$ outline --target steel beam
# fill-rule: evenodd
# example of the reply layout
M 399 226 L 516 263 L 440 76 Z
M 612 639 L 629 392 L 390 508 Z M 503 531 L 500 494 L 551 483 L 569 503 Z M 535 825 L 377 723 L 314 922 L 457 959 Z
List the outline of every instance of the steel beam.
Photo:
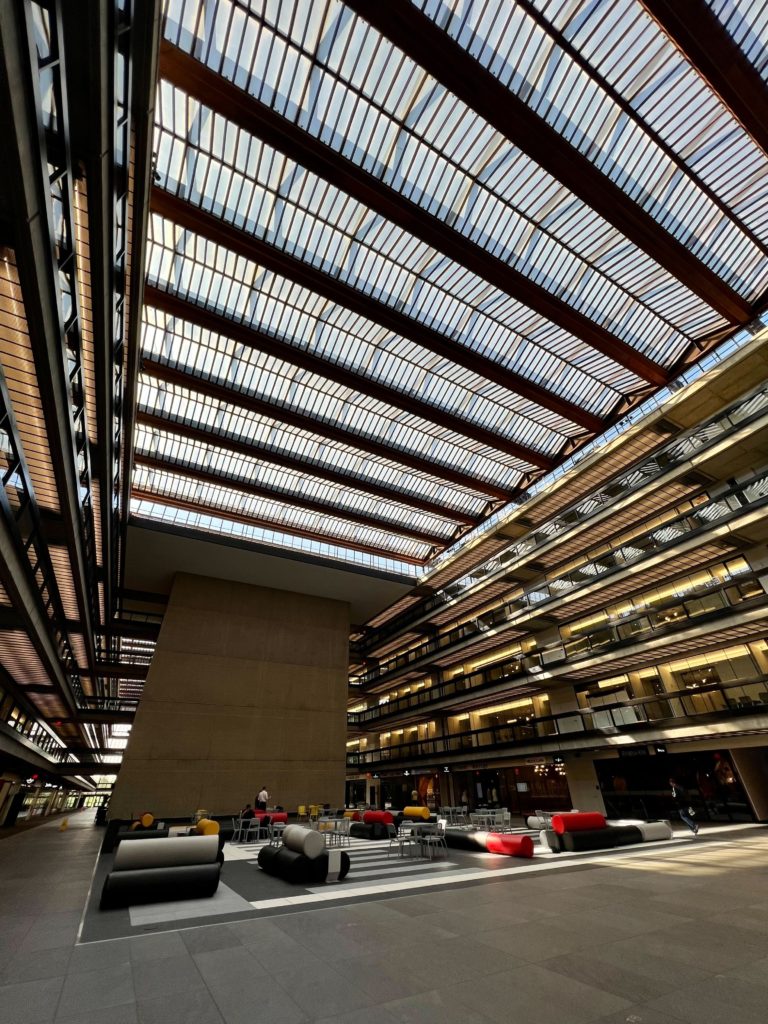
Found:
M 387 187 L 377 178 L 306 132 L 193 57 L 167 41 L 161 47 L 160 75 L 216 112 L 362 203 L 539 314 L 652 384 L 662 387 L 668 379 L 665 370 L 621 339 L 467 237 L 410 200 Z
M 235 390 L 228 386 L 167 365 L 158 361 L 145 358 L 142 362 L 142 371 L 151 377 L 221 402 L 244 409 L 315 435 L 333 440 L 362 452 L 367 452 L 422 473 L 433 479 L 446 481 L 477 495 L 486 495 L 509 501 L 514 494 L 486 480 L 476 478 L 445 465 L 363 435 L 358 432 L 288 409 L 281 404 L 261 397 Z
M 85 163 L 88 211 L 88 240 L 91 308 L 93 325 L 94 377 L 98 444 L 91 438 L 91 449 L 95 464 L 95 476 L 99 482 L 99 506 L 92 513 L 100 517 L 102 579 L 106 623 L 111 616 L 113 583 L 113 531 L 112 486 L 114 451 L 114 362 L 113 357 L 115 264 L 114 249 L 114 175 L 115 161 L 113 131 L 115 105 L 113 56 L 110 45 L 114 12 L 113 5 L 94 0 L 63 3 L 68 85 L 75 109 L 82 109 L 88 115 L 76 119 L 72 127 L 72 143 Z
M 134 150 L 131 238 L 130 299 L 128 304 L 126 337 L 127 351 L 123 405 L 123 436 L 122 451 L 123 465 L 120 500 L 121 544 L 118 580 L 120 588 L 125 584 L 125 562 L 132 475 L 133 438 L 138 390 L 138 379 L 141 344 L 143 293 L 145 283 L 149 212 L 149 197 L 152 180 L 154 114 L 161 28 L 161 0 L 134 0 L 134 26 L 131 43 L 131 60 L 133 67 L 131 100 Z
M 178 420 L 152 413 L 140 408 L 137 413 L 137 423 L 150 428 L 160 430 L 239 454 L 316 478 L 326 480 L 344 487 L 370 494 L 388 501 L 408 506 L 454 522 L 470 526 L 479 525 L 480 519 L 450 507 L 429 501 L 414 494 L 389 487 L 284 453 L 245 442 L 230 434 L 209 430 L 183 420 Z
M 602 419 L 582 407 L 549 391 L 545 388 L 390 306 L 284 252 L 163 189 L 154 187 L 151 197 L 151 210 L 188 231 L 211 240 L 229 250 L 322 296 L 329 301 L 342 306 L 448 360 L 594 433 L 602 429 Z
M 732 324 L 747 325 L 756 315 L 750 304 L 696 258 L 686 246 L 671 235 L 541 117 L 408 0 L 389 0 L 385 3 L 372 3 L 368 0 L 346 0 L 346 5 L 455 95 L 522 151 Z
M 88 477 L 88 454 L 78 453 L 73 412 L 77 392 L 82 402 L 82 382 L 71 372 L 66 338 L 77 334 L 78 300 L 74 252 L 69 252 L 67 268 L 71 283 L 69 319 L 64 317 L 60 302 L 54 246 L 55 233 L 49 199 L 49 158 L 38 109 L 41 102 L 33 55 L 36 51 L 27 34 L 24 5 L 0 4 L 0 36 L 2 73 L 4 158 L 12 191 L 14 244 L 19 276 L 63 520 L 67 534 L 78 608 L 89 665 L 95 663 L 92 609 L 97 608 L 94 571 L 87 539 L 90 506 L 81 502 L 82 477 Z M 71 167 L 67 144 L 67 105 L 61 17 L 56 3 L 52 8 L 51 28 L 53 75 L 61 80 L 58 115 L 60 135 L 65 139 L 59 179 L 64 219 L 71 217 L 72 194 Z M 65 244 L 71 247 L 75 241 L 70 235 Z M 78 467 L 78 459 L 84 459 L 85 467 Z
M 125 664 L 101 662 L 97 664 L 97 675 L 107 678 L 114 678 L 136 680 L 142 681 L 146 679 L 149 668 L 147 665 Z M 83 674 L 87 674 L 85 670 L 81 670 Z
M 245 478 L 223 472 L 210 470 L 182 460 L 162 458 L 134 451 L 134 465 L 142 465 L 146 467 L 227 488 L 257 497 L 286 503 L 292 506 L 397 535 L 414 539 L 432 546 L 441 547 L 452 542 L 453 537 L 426 533 L 414 527 L 410 529 L 407 524 L 363 514 L 342 505 L 310 499 L 296 491 L 287 491 L 256 484 Z
M 330 534 L 322 534 L 275 522 L 247 516 L 213 506 L 201 506 L 187 500 L 171 497 L 158 492 L 143 490 L 134 487 L 131 494 L 138 500 L 145 500 L 188 511 L 212 515 L 230 521 L 296 536 L 304 537 L 324 544 L 335 545 L 364 552 L 382 558 L 388 558 L 420 566 L 425 566 L 434 552 L 430 552 L 421 559 L 401 553 L 346 540 Z
M 163 289 L 148 285 L 145 288 L 145 304 L 169 315 L 233 340 L 246 347 L 275 357 L 289 364 L 330 380 L 432 423 L 438 424 L 459 435 L 478 441 L 496 451 L 503 452 L 546 471 L 554 468 L 555 460 L 513 440 L 415 397 L 373 380 L 363 374 L 348 369 L 338 363 L 332 362 L 277 337 L 211 311 Z
M 768 156 L 768 86 L 758 70 L 750 61 L 705 0 L 642 0 L 644 7 L 665 33 L 761 148 Z

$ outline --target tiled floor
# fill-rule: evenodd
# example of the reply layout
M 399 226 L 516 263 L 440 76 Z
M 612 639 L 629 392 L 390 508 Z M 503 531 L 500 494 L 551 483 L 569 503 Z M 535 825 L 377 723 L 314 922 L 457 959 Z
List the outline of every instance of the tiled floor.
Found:
M 765 1024 L 768 994 L 768 829 L 736 831 L 619 859 L 408 896 L 76 946 L 77 928 L 101 834 L 88 813 L 70 818 L 71 829 L 59 834 L 56 822 L 0 843 L 0 1024 L 50 1022 L 88 1024 L 213 1024 L 319 1022 L 326 1024 L 438 1024 L 485 1024 L 513 1020 L 518 1024 L 578 1024 L 585 1022 L 656 1024 L 703 1021 L 709 1024 Z

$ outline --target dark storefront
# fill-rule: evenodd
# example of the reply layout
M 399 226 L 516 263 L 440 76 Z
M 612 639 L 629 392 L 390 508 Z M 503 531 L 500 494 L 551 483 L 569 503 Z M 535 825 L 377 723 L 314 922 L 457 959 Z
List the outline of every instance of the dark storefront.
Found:
M 753 812 L 727 750 L 673 754 L 662 753 L 595 761 L 595 767 L 609 818 L 677 818 L 675 806 L 671 798 L 669 781 L 672 777 L 687 790 L 691 804 L 699 820 L 715 822 L 742 822 L 755 820 Z

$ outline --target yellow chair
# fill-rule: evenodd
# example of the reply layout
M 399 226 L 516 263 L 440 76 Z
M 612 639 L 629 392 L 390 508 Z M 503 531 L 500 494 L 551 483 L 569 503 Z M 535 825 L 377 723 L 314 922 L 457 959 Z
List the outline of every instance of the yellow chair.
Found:
M 320 814 L 320 805 L 316 804 L 309 805 L 309 815 L 310 819 L 317 819 Z
M 299 805 L 297 809 L 297 821 L 307 820 L 307 809 L 306 805 Z

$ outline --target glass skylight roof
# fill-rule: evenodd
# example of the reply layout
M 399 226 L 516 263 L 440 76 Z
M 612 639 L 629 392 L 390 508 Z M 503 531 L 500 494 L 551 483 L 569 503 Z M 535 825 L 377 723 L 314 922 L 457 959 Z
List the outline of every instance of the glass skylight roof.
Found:
M 134 486 L 141 515 L 278 545 L 323 548 L 327 557 L 405 565 L 423 561 L 513 497 L 677 373 L 700 342 L 702 351 L 737 325 L 724 308 L 674 267 L 655 259 L 524 152 L 525 141 L 493 125 L 373 26 L 396 10 L 400 19 L 426 18 L 556 132 L 665 237 L 681 244 L 745 309 L 768 289 L 767 156 L 637 1 L 515 0 L 391 0 L 384 11 L 341 0 L 166 0 L 155 131 L 156 189 L 150 227 Z M 748 58 L 765 74 L 759 42 L 768 34 L 765 4 L 709 0 L 710 6 Z M 282 126 L 266 140 L 258 136 L 267 116 Z M 304 166 L 300 153 L 319 155 L 320 163 Z

